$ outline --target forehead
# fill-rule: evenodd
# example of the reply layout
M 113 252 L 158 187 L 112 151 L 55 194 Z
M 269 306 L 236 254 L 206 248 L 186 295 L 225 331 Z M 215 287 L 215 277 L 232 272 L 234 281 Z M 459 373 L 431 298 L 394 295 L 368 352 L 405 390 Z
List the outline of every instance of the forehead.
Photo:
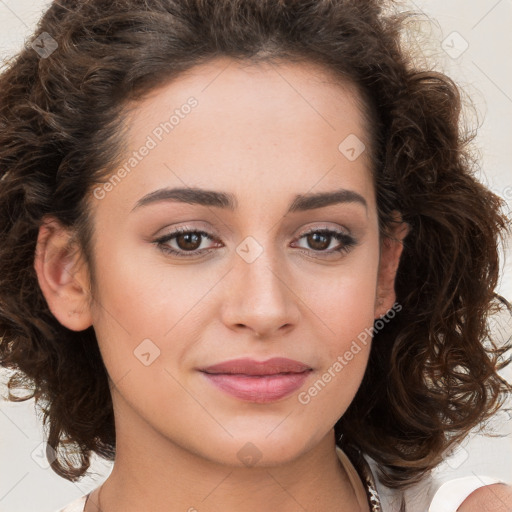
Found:
M 128 152 L 120 165 L 127 163 L 131 153 L 149 144 L 152 148 L 125 174 L 129 174 L 110 195 L 133 205 L 143 193 L 162 186 L 195 186 L 236 192 L 250 187 L 254 193 L 278 189 L 289 193 L 304 193 L 318 185 L 318 191 L 350 185 L 360 192 L 371 184 L 368 152 L 360 148 L 369 147 L 363 104 L 355 86 L 336 77 L 321 66 L 309 63 L 247 63 L 221 58 L 196 67 L 154 90 L 143 99 L 129 105 L 126 116 Z M 362 153 L 354 159 L 348 148 Z
M 244 125 L 250 122 L 267 121 L 271 118 L 277 121 L 292 117 L 298 120 L 309 120 L 313 129 L 322 126 L 335 131 L 340 128 L 340 121 L 358 131 L 364 138 L 367 109 L 355 84 L 322 65 L 308 61 L 294 62 L 284 60 L 265 62 L 238 61 L 225 57 L 219 57 L 184 72 L 151 92 L 143 99 L 127 105 L 132 114 L 128 117 L 132 126 L 144 125 L 146 117 L 154 120 L 155 114 L 165 119 L 166 110 L 174 108 L 192 96 L 198 99 L 201 108 L 195 110 L 194 117 L 204 116 L 202 121 L 215 117 L 219 126 L 224 126 L 223 120 L 230 121 L 242 120 Z M 273 130 L 273 126 L 267 125 L 267 131 Z

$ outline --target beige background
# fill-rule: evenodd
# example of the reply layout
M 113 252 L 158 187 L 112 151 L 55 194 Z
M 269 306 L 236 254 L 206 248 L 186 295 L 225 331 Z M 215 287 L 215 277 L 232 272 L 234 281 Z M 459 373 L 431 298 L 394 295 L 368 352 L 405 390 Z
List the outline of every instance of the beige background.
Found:
M 455 78 L 477 104 L 483 123 L 478 133 L 477 142 L 480 148 L 483 172 L 481 178 L 488 186 L 507 200 L 509 208 L 512 204 L 512 67 L 509 54 L 512 47 L 512 2 L 508 0 L 480 0 L 469 2 L 465 0 L 417 0 L 409 3 L 412 8 L 425 11 L 434 21 L 424 35 L 427 39 L 411 39 L 409 43 L 418 45 L 429 53 L 436 65 Z M 0 512 L 51 512 L 99 484 L 109 474 L 110 466 L 97 461 L 94 465 L 94 475 L 74 484 L 61 479 L 45 466 L 40 455 L 40 445 L 43 440 L 41 425 L 34 412 L 33 402 L 18 404 L 6 403 L 0 400 Z M 22 47 L 25 38 L 33 29 L 47 1 L 35 0 L 0 0 L 0 59 L 4 60 Z M 502 280 L 498 291 L 512 301 L 512 264 L 509 256 L 503 265 Z M 504 458 L 498 463 L 504 473 L 512 471 L 510 460 Z M 476 439 L 472 452 L 485 457 Z M 512 440 L 510 436 L 505 451 L 512 449 Z M 471 464 L 471 456 L 466 463 Z

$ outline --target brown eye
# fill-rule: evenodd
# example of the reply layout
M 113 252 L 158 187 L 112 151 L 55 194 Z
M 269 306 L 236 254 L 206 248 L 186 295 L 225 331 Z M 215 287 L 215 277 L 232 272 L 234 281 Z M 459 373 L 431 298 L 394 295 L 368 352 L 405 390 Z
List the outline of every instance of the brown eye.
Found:
M 309 246 L 313 249 L 322 251 L 328 248 L 330 244 L 330 240 L 332 237 L 332 235 L 327 235 L 322 233 L 314 232 L 306 236 Z
M 206 252 L 210 252 L 211 248 L 200 248 L 204 240 L 216 241 L 216 239 L 211 235 L 203 231 L 181 228 L 158 239 L 154 242 L 160 250 L 166 254 L 181 257 L 199 256 Z
M 299 237 L 299 240 L 305 239 L 309 250 L 309 252 L 316 253 L 327 257 L 349 251 L 352 246 L 356 245 L 356 240 L 351 236 L 343 232 L 329 229 L 316 229 L 308 232 Z M 334 241 L 334 247 L 332 245 Z
M 197 249 L 201 244 L 202 235 L 195 232 L 191 232 L 187 233 L 180 234 L 175 237 L 176 243 L 179 248 L 186 251 L 192 251 Z

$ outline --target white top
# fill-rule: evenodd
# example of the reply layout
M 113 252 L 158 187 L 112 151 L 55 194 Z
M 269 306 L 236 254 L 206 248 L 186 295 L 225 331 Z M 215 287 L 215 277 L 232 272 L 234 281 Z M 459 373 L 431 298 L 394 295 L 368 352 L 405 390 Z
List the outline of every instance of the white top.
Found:
M 365 456 L 372 472 L 381 503 L 383 512 L 399 512 L 402 497 L 408 512 L 455 512 L 467 497 L 474 491 L 482 486 L 498 483 L 512 485 L 512 395 L 497 413 L 485 424 L 474 429 L 455 450 L 446 455 L 446 459 L 432 471 L 431 475 L 405 491 L 392 490 L 382 485 L 379 481 L 376 462 Z M 359 492 L 365 490 L 360 484 L 358 473 L 346 455 L 338 448 L 337 453 L 355 488 L 360 487 Z M 512 315 L 506 310 L 495 332 L 498 343 L 501 335 L 505 343 L 512 331 Z M 83 512 L 87 496 L 84 495 L 57 512 Z M 512 383 L 512 364 L 499 374 Z
M 87 495 L 85 495 L 80 497 L 67 506 L 63 509 L 62 509 L 57 512 L 83 512 L 84 510 L 85 504 L 87 497 Z
M 456 512 L 459 507 L 463 502 L 473 491 L 482 486 L 501 482 L 501 480 L 485 477 L 464 477 L 466 478 L 456 479 L 443 484 L 435 494 L 433 499 L 428 509 L 421 509 L 430 512 Z M 80 497 L 64 508 L 55 512 L 83 512 L 86 503 L 87 495 Z M 383 512 L 398 512 L 398 508 L 391 500 L 384 501 L 382 494 L 381 497 L 383 508 Z M 417 512 L 420 512 L 418 508 Z
M 339 447 L 336 447 L 337 456 L 344 467 L 353 486 L 356 492 L 357 497 L 360 503 L 364 503 L 367 502 L 366 494 L 364 488 L 359 479 L 358 473 L 348 458 Z M 83 512 L 88 495 L 93 493 L 95 489 L 92 490 L 92 491 L 78 498 L 64 508 L 55 512 Z
M 482 486 L 497 483 L 512 484 L 512 446 L 510 435 L 503 439 L 497 438 L 487 438 L 490 445 L 485 445 L 485 437 L 478 435 L 471 438 L 442 464 L 436 468 L 431 476 L 405 492 L 388 489 L 379 482 L 375 463 L 370 457 L 365 457 L 373 473 L 382 506 L 383 512 L 399 512 L 401 499 L 405 499 L 407 510 L 411 512 L 455 512 L 465 499 L 475 490 Z M 337 447 L 337 454 L 355 487 L 357 488 L 358 474 L 348 457 Z M 87 498 L 87 494 L 78 498 L 64 508 L 55 512 L 84 512 L 85 503 Z M 497 462 L 508 461 L 509 468 L 506 475 L 502 469 L 506 466 Z M 364 489 L 359 483 L 359 491 L 363 493 L 360 499 L 365 500 Z M 512 428 L 512 421 L 507 421 L 508 428 Z

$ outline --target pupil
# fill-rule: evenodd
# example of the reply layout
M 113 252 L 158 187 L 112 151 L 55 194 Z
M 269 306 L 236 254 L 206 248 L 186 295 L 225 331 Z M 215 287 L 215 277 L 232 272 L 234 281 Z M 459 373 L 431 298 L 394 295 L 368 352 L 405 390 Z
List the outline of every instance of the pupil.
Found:
M 193 250 L 197 249 L 198 243 L 200 239 L 201 235 L 194 233 L 185 233 L 187 234 L 182 234 L 177 237 L 177 241 L 180 248 L 184 250 Z M 329 245 L 330 235 L 319 233 L 314 233 L 308 236 L 310 245 L 313 249 L 318 250 L 326 249 Z
M 192 250 L 197 249 L 196 245 L 198 245 L 197 243 L 200 237 L 201 236 L 196 233 L 186 233 L 188 234 L 183 234 L 178 236 L 177 240 L 179 245 L 181 249 L 186 250 Z M 185 240 L 185 244 L 184 245 L 180 243 L 180 240 Z
M 310 237 L 313 241 L 313 243 L 309 245 L 314 249 L 319 250 L 324 249 L 328 247 L 329 245 L 328 240 L 330 236 L 330 235 L 318 233 L 313 233 L 315 234 L 310 235 Z M 322 244 L 321 239 L 325 240 Z

